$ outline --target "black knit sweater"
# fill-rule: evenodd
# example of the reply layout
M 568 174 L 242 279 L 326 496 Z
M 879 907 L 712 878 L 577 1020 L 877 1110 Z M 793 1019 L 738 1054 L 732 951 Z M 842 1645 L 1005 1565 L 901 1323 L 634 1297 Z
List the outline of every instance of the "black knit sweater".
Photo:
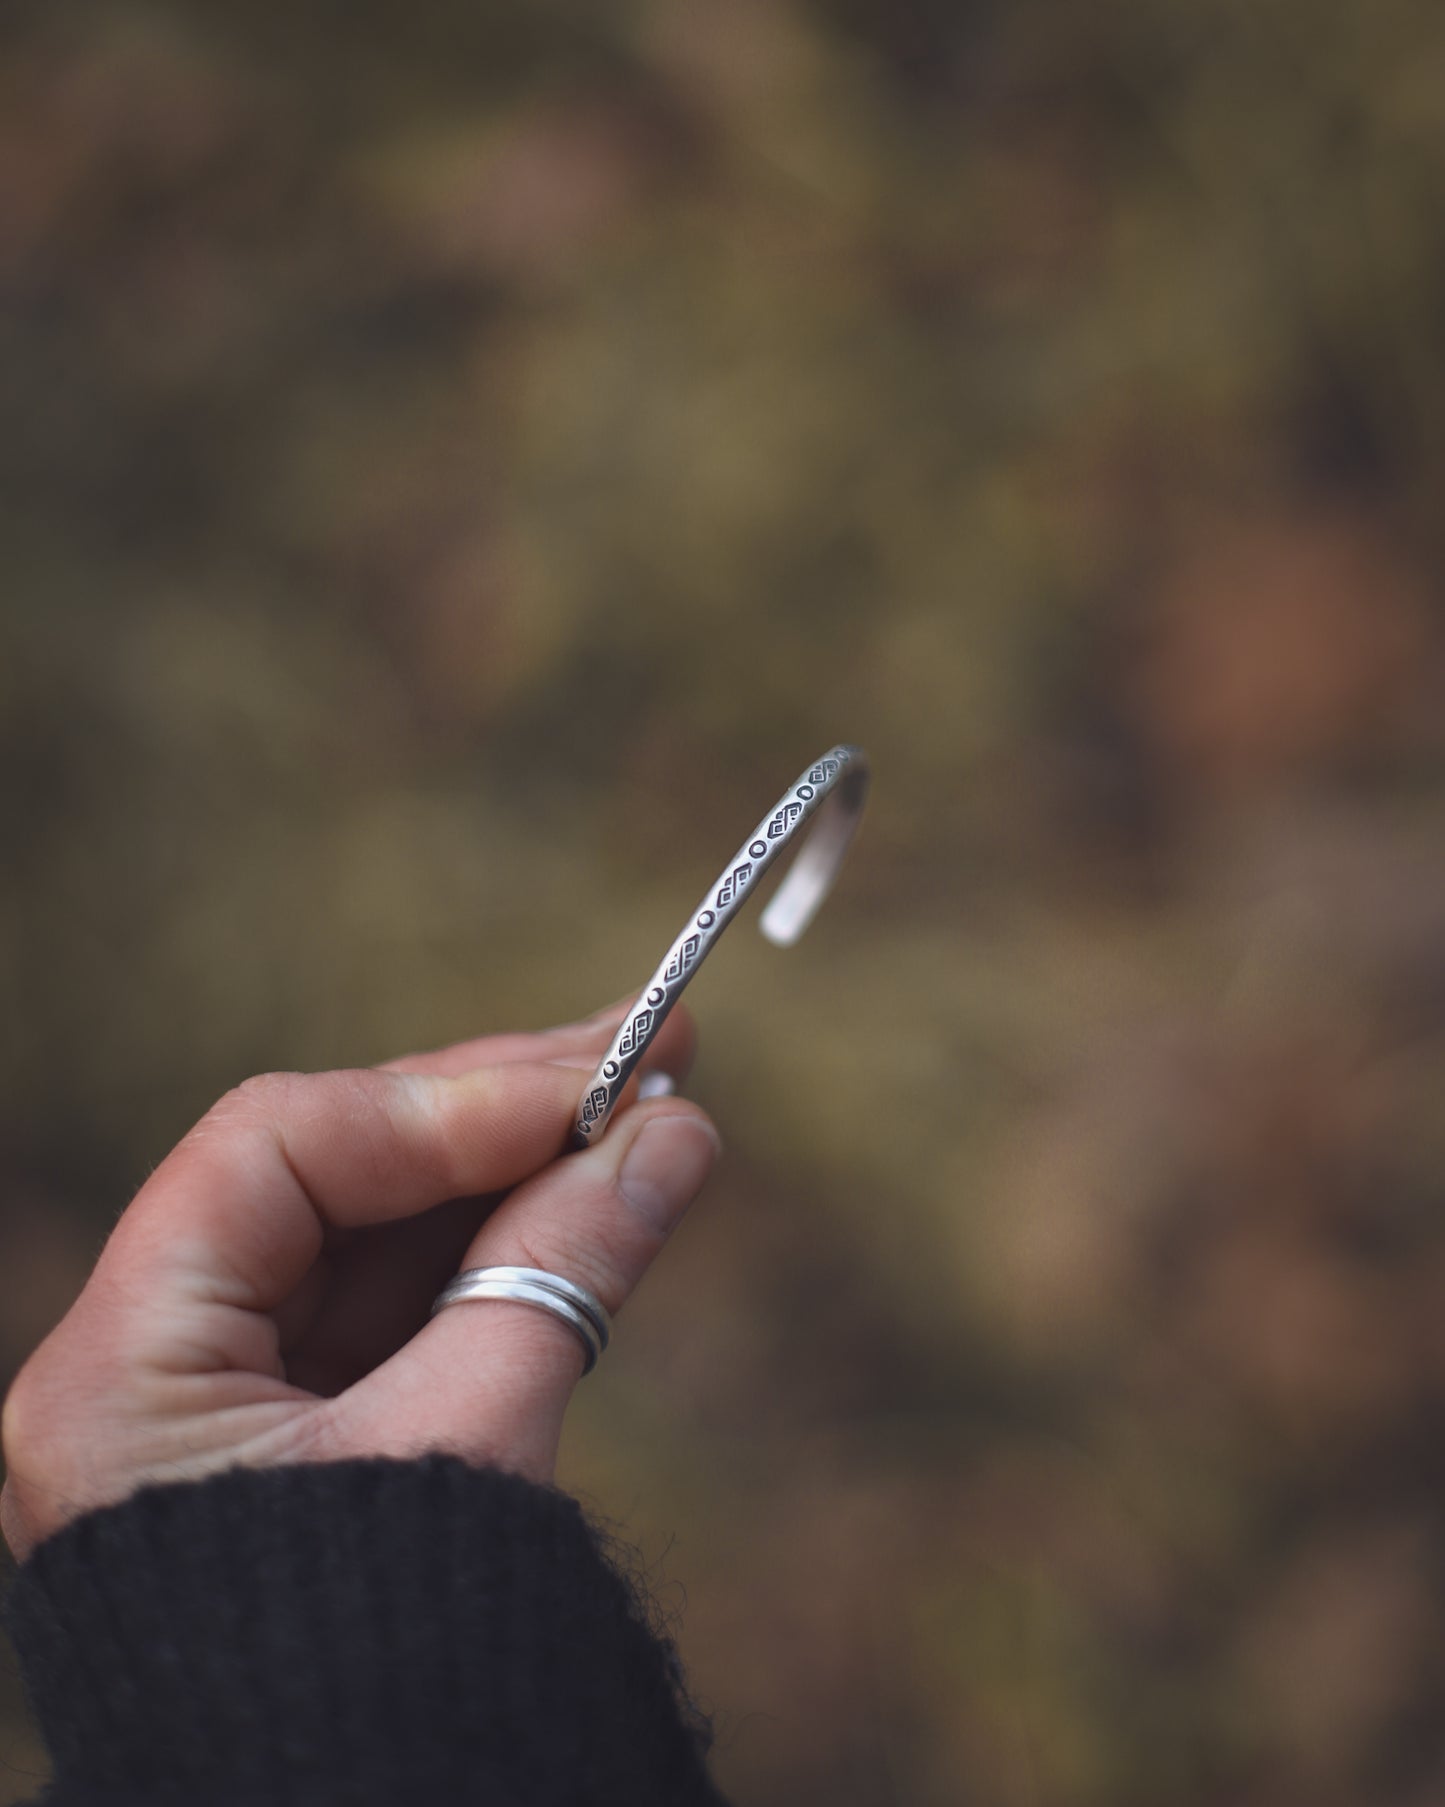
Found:
M 489 1807 L 723 1807 L 704 1767 L 705 1731 L 684 1697 L 672 1648 L 651 1630 L 637 1593 L 608 1562 L 576 1503 L 562 1494 L 447 1457 L 232 1471 L 202 1482 L 148 1488 L 124 1503 L 85 1515 L 40 1546 L 19 1572 L 6 1615 L 57 1776 L 45 1800 L 57 1807 L 369 1807 L 382 1803 L 475 1803 Z

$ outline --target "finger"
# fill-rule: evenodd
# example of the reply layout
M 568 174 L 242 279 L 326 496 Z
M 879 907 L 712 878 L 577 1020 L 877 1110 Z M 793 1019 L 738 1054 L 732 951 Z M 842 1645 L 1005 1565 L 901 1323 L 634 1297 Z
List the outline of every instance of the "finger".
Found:
M 144 1309 L 147 1296 L 168 1287 L 190 1299 L 268 1311 L 289 1295 L 317 1257 L 328 1228 L 350 1229 L 412 1217 L 446 1200 L 505 1189 L 556 1157 L 575 1113 L 580 1087 L 575 1068 L 534 1062 L 485 1067 L 453 1077 L 356 1070 L 309 1075 L 273 1074 L 249 1081 L 222 1100 L 172 1152 L 121 1218 L 98 1264 L 92 1285 Z
M 480 1066 L 520 1060 L 545 1060 L 568 1054 L 601 1056 L 636 998 L 635 992 L 579 1023 L 565 1025 L 540 1032 L 497 1035 L 465 1040 L 437 1050 L 408 1054 L 382 1064 L 382 1070 L 452 1075 Z M 674 1007 L 648 1048 L 641 1065 L 643 1071 L 665 1071 L 678 1082 L 685 1078 L 695 1053 L 696 1030 L 692 1015 L 681 1005 Z
M 522 1304 L 490 1302 L 452 1305 L 433 1318 L 406 1347 L 335 1402 L 334 1431 L 342 1444 L 396 1454 L 437 1447 L 486 1460 L 505 1426 L 507 1448 L 534 1451 L 533 1471 L 544 1472 L 566 1402 L 583 1366 L 582 1347 L 570 1329 L 547 1313 Z M 542 1268 L 576 1281 L 595 1293 L 610 1313 L 623 1306 L 710 1173 L 719 1149 L 717 1133 L 703 1112 L 679 1099 L 639 1105 L 619 1116 L 598 1145 L 558 1161 L 515 1190 L 481 1227 L 465 1255 L 464 1266 L 516 1265 Z
M 453 1074 L 480 1066 L 515 1060 L 544 1059 L 560 1048 L 580 1046 L 589 1040 L 601 1048 L 623 1018 L 633 999 L 623 998 L 582 1020 L 537 1031 L 503 1033 L 465 1039 L 436 1049 L 415 1051 L 379 1064 L 380 1070 Z

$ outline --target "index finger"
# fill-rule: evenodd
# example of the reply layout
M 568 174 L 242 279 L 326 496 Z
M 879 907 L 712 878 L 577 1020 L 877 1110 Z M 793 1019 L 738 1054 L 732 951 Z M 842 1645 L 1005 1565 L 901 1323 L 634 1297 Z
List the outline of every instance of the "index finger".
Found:
M 450 1198 L 508 1189 L 552 1160 L 563 1147 L 582 1081 L 576 1068 L 527 1061 L 484 1067 L 453 1076 L 360 1070 L 260 1076 L 227 1093 L 170 1154 L 125 1211 L 100 1258 L 93 1281 L 130 1299 L 164 1295 L 269 1312 L 288 1296 L 320 1254 L 327 1228 L 355 1228 L 413 1216 Z
M 453 1075 L 481 1065 L 494 1065 L 505 1062 L 553 1059 L 568 1053 L 582 1054 L 595 1050 L 598 1061 L 637 997 L 635 992 L 582 1021 L 537 1032 L 504 1033 L 464 1040 L 439 1049 L 410 1053 L 382 1063 L 382 1070 L 388 1071 Z M 681 1081 L 691 1064 L 696 1044 L 696 1024 L 684 1005 L 676 1006 L 649 1046 L 641 1064 L 642 1071 L 661 1069 Z

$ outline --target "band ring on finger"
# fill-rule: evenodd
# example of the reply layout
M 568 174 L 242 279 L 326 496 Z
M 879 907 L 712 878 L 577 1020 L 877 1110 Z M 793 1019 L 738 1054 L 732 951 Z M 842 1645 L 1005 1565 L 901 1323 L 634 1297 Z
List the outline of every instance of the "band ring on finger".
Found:
M 582 1343 L 586 1356 L 583 1374 L 590 1373 L 610 1340 L 610 1317 L 600 1301 L 588 1290 L 561 1276 L 536 1268 L 503 1265 L 463 1270 L 436 1297 L 430 1316 L 435 1316 L 447 1306 L 474 1301 L 496 1301 L 528 1304 L 547 1311 L 569 1327 Z

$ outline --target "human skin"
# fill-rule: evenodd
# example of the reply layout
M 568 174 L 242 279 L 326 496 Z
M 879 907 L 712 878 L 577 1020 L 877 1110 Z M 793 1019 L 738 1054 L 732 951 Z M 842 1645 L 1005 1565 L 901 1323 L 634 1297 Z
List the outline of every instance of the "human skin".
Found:
M 76 1303 L 25 1364 L 4 1404 L 3 1441 L 8 1477 L 0 1503 L 0 1527 L 18 1559 L 83 1511 L 122 1499 L 146 1482 L 188 1480 L 225 1468 L 444 1451 L 546 1482 L 553 1478 L 563 1415 L 585 1359 L 576 1335 L 547 1312 L 516 1303 L 464 1303 L 427 1318 L 433 1297 L 460 1267 L 511 1264 L 546 1268 L 587 1286 L 615 1313 L 637 1285 L 713 1167 L 719 1139 L 704 1112 L 674 1095 L 635 1102 L 636 1082 L 597 1146 L 562 1154 L 586 1073 L 594 1068 L 631 1001 L 626 999 L 586 1022 L 535 1034 L 492 1036 L 362 1070 L 259 1076 L 229 1092 L 179 1143 L 122 1213 Z M 693 1054 L 694 1025 L 680 1006 L 650 1048 L 642 1070 L 684 1076 Z

